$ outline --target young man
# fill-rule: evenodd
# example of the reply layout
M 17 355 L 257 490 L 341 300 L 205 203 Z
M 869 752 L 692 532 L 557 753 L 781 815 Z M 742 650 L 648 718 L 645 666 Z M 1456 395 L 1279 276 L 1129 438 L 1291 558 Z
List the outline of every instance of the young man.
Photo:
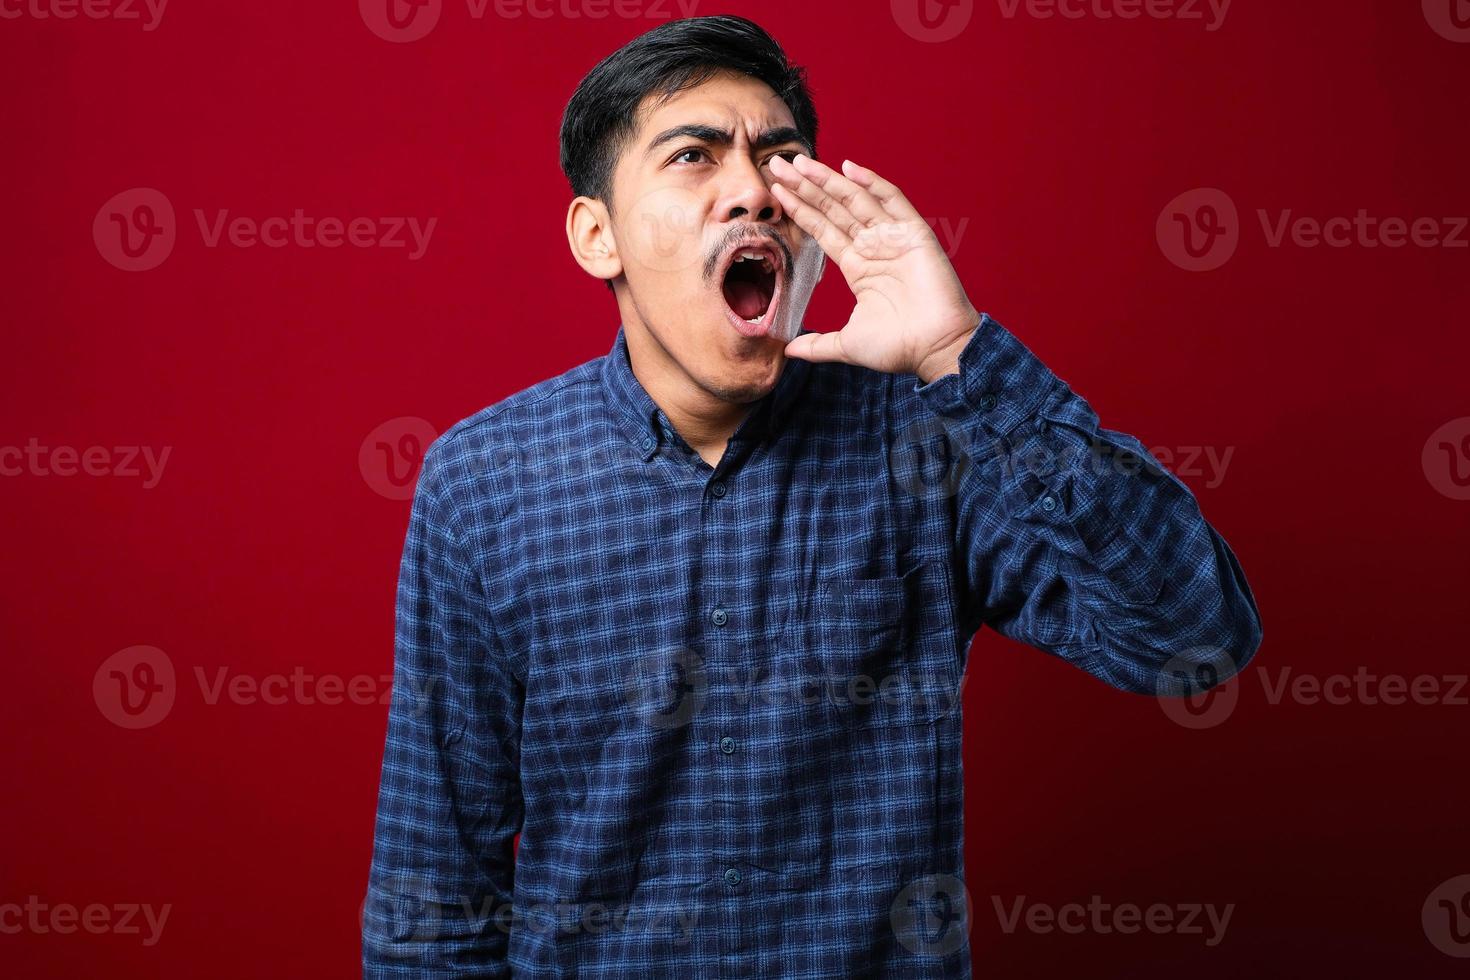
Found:
M 817 120 L 802 74 L 759 27 L 738 17 L 678 20 L 641 36 L 597 65 L 565 109 L 560 158 L 573 190 L 566 234 L 578 263 L 611 286 L 621 321 L 611 352 L 486 408 L 447 431 L 427 452 L 414 501 L 397 594 L 396 669 L 364 932 L 366 976 L 823 977 L 970 975 L 964 915 L 959 687 L 971 638 L 982 625 L 1051 653 L 1126 691 L 1178 695 L 1226 678 L 1254 655 L 1262 630 L 1242 569 L 1184 487 L 1129 436 L 1101 428 L 1089 405 L 969 299 L 934 235 L 897 187 L 863 166 L 816 163 Z M 828 335 L 801 333 L 803 309 L 829 258 L 857 298 L 846 327 Z

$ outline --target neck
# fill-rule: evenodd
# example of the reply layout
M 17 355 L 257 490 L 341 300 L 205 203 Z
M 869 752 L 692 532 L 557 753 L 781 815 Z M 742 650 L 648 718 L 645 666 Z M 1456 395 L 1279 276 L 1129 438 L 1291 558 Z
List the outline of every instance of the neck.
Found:
M 633 374 L 681 437 L 712 466 L 719 461 L 730 438 L 751 410 L 751 404 L 730 402 L 719 398 L 697 383 L 642 324 L 630 325 L 625 319 L 624 332 Z

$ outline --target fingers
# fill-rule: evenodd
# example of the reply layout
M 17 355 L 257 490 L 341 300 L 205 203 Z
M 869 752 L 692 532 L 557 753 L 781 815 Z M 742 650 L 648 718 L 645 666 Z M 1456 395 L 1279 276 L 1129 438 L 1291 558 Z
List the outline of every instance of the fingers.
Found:
M 874 195 L 858 184 L 822 163 L 799 154 L 790 165 L 782 158 L 776 158 L 789 167 L 791 174 L 806 178 L 818 190 L 812 194 L 818 199 L 812 201 L 840 225 L 844 219 L 851 222 L 845 229 L 850 237 L 856 237 L 863 228 L 885 221 L 890 218 Z M 798 193 L 802 193 L 802 186 L 794 186 Z
M 843 172 L 854 182 L 867 189 L 882 205 L 891 216 L 902 220 L 924 219 L 897 187 L 870 169 L 858 165 L 846 159 L 843 164 Z
M 807 174 L 795 168 L 791 163 L 780 157 L 774 157 L 771 164 L 772 174 L 779 186 L 792 191 L 803 201 L 818 210 L 849 239 L 855 238 L 865 226 L 835 197 L 827 192 L 816 182 L 807 178 Z
M 772 190 L 788 216 L 814 239 L 826 254 L 841 267 L 845 255 L 852 246 L 852 240 L 816 207 L 800 198 L 797 194 L 784 184 L 774 183 Z
M 804 333 L 789 343 L 784 350 L 786 356 L 816 362 L 825 362 L 836 361 L 846 363 L 855 363 L 846 356 L 842 349 L 841 331 L 825 333 Z

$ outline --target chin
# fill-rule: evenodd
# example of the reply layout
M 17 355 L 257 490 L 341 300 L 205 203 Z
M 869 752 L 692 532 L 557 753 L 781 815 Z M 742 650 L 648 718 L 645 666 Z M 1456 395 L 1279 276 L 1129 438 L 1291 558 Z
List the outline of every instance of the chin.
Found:
M 705 386 L 723 400 L 742 403 L 758 399 L 770 391 L 780 379 L 785 360 L 783 343 L 769 337 L 750 339 L 738 336 L 731 338 L 728 325 L 714 323 L 715 339 L 700 352 L 692 354 L 705 369 L 702 373 L 707 382 Z

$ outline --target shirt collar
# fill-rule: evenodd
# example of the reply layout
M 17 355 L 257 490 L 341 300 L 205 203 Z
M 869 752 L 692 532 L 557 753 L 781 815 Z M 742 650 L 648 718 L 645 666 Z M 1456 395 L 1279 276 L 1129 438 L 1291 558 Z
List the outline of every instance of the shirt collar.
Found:
M 656 452 L 659 442 L 666 438 L 662 429 L 673 426 L 633 373 L 627 347 L 625 327 L 620 323 L 613 345 L 602 366 L 602 380 L 618 424 L 638 448 L 642 459 L 647 460 Z M 787 358 L 775 387 L 754 404 L 749 414 L 733 435 L 734 439 L 760 439 L 780 431 L 810 371 L 811 362 L 796 358 Z

